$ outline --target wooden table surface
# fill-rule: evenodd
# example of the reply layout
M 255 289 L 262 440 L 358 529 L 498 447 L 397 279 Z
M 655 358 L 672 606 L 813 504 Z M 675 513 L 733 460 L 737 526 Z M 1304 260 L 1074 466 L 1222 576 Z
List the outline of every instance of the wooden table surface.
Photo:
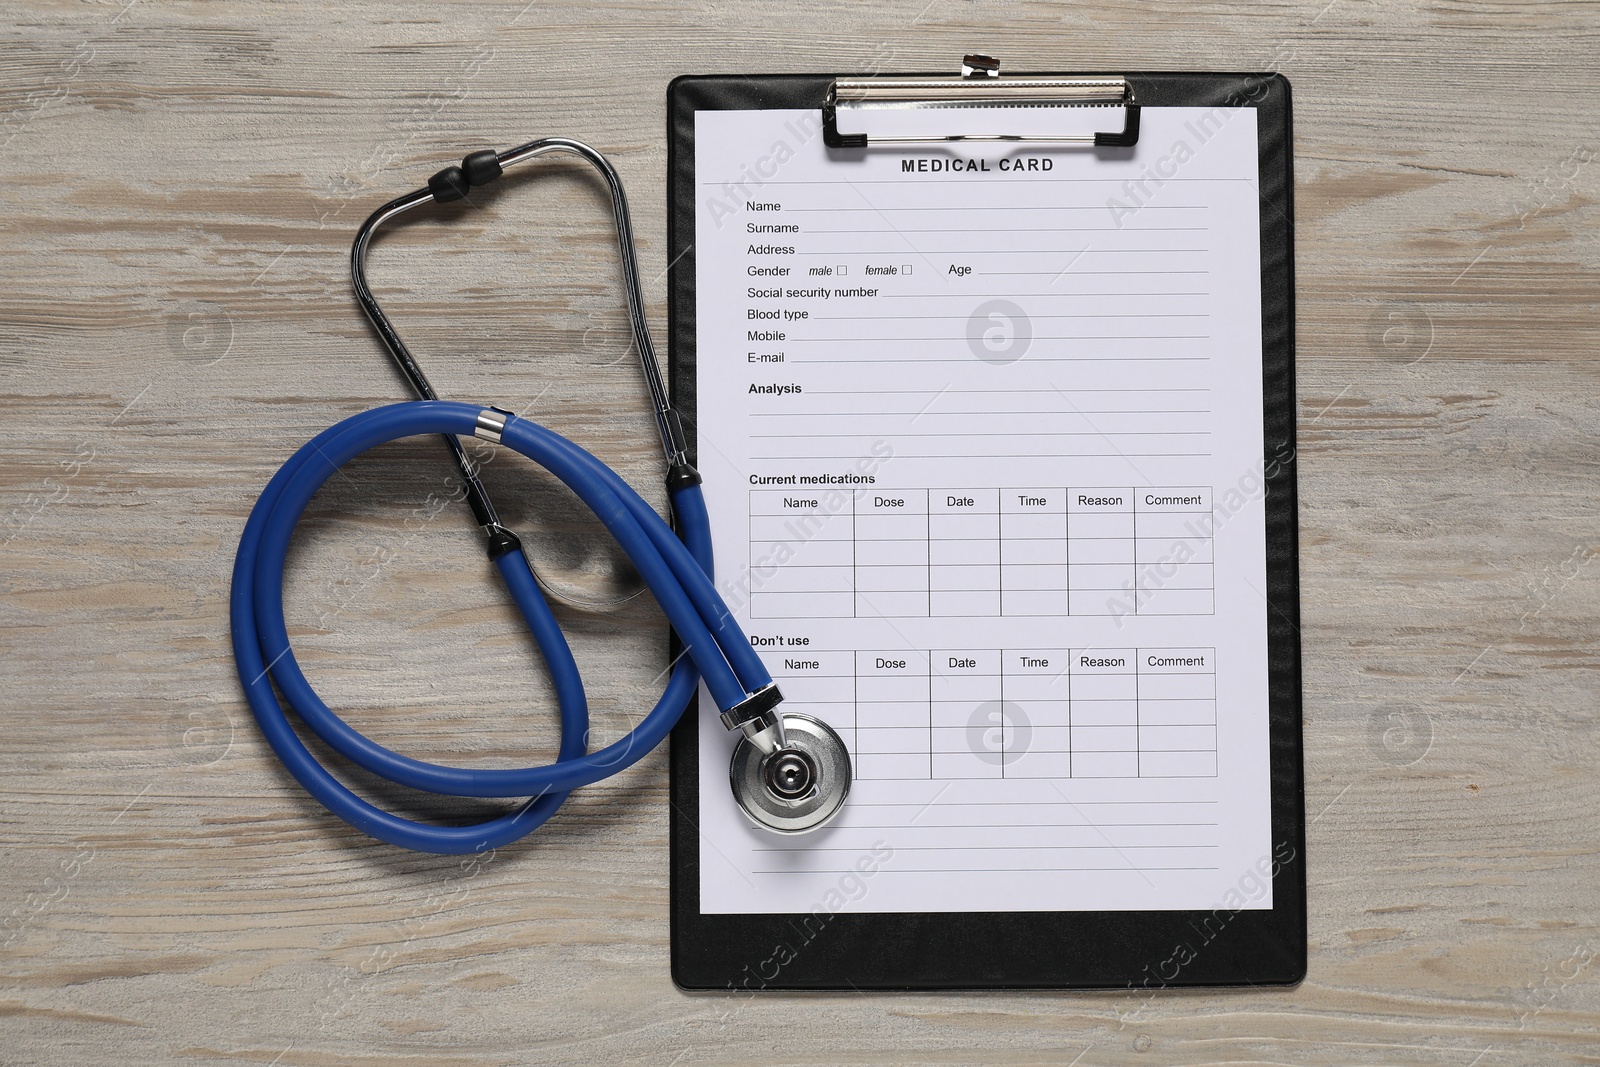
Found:
M 0 406 L 4 648 L 0 660 L 0 1062 L 9 1063 L 506 1064 L 1535 1064 L 1600 1062 L 1600 937 L 1597 462 L 1600 268 L 1600 4 L 1370 1 L 1143 4 L 891 0 L 878 4 L 416 4 L 21 0 L 5 5 L 0 104 Z M 567 133 L 609 151 L 629 185 L 657 337 L 664 327 L 664 87 L 685 72 L 943 70 L 972 49 L 1039 69 L 1280 69 L 1294 82 L 1310 971 L 1298 988 L 1161 994 L 685 995 L 669 980 L 666 752 L 574 798 L 548 830 L 475 868 L 377 845 L 326 814 L 276 765 L 242 701 L 227 640 L 228 573 L 243 518 L 268 477 L 297 445 L 340 416 L 406 395 L 352 301 L 345 255 L 360 218 L 466 150 Z M 300 657 L 326 699 L 375 737 L 419 756 L 490 763 L 544 757 L 554 742 L 538 660 L 481 555 L 437 444 L 423 440 L 358 461 L 315 500 L 293 555 L 288 612 Z M 516 405 L 594 448 L 639 486 L 659 484 L 658 461 L 629 350 L 604 202 L 579 170 L 553 165 L 546 180 L 382 241 L 373 275 L 443 394 Z M 642 598 L 613 616 L 562 610 L 590 683 L 599 741 L 618 737 L 654 696 L 665 623 Z M 577 588 L 612 564 L 561 489 L 505 459 L 487 471 L 509 516 Z

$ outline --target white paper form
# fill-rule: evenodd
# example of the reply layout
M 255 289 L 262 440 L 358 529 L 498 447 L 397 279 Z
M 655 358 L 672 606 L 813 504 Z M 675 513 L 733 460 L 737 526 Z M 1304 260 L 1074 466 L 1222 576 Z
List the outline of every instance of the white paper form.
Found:
M 697 426 L 720 588 L 795 710 L 827 721 L 850 746 L 857 780 L 838 820 L 812 835 L 785 837 L 752 826 L 729 795 L 731 737 L 702 698 L 700 741 L 701 908 L 704 913 L 1183 909 L 1270 907 L 1270 832 L 1258 172 L 1254 109 L 1145 108 L 1138 148 L 1113 152 L 996 147 L 827 153 L 816 110 L 699 111 L 696 124 Z M 995 110 L 997 132 L 1025 132 L 1029 109 Z

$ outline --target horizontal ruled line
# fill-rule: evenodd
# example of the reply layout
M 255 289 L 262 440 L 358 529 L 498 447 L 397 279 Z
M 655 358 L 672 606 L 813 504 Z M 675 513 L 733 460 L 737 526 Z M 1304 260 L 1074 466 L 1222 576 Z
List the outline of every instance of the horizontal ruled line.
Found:
M 823 343 L 916 343 L 950 341 L 960 342 L 968 339 L 964 336 L 949 336 L 883 337 L 788 337 L 788 342 L 792 344 Z M 1065 340 L 1072 341 L 1094 340 L 1099 341 L 1144 340 L 1209 340 L 1211 335 L 1035 335 L 1033 341 Z M 965 362 L 971 357 L 963 357 L 959 362 Z M 1106 357 L 1121 359 L 1141 357 Z M 865 362 L 860 359 L 849 362 Z M 1148 358 L 1170 358 L 1166 357 L 1142 357 Z
M 1031 844 L 1025 845 L 929 846 L 895 846 L 895 852 L 913 852 L 920 851 L 938 852 L 947 851 L 967 852 L 974 851 L 998 851 L 1113 850 L 1122 851 L 1140 849 L 1219 849 L 1221 844 L 1067 845 L 1049 845 Z M 754 848 L 751 852 L 802 854 L 829 852 L 858 852 L 859 848 L 843 846 L 800 846 L 792 847 Z M 1088 825 L 1081 825 L 1072 828 L 1094 829 L 1098 827 Z
M 1070 292 L 1020 293 L 1008 291 L 1002 294 L 967 294 L 974 297 L 983 298 L 1002 295 L 1009 298 L 1023 299 L 1076 298 L 1135 297 L 1169 298 L 1174 297 L 1210 297 L 1210 292 L 1116 292 L 1112 293 Z M 951 297 L 950 292 L 917 294 L 898 294 L 880 293 L 875 299 L 935 299 L 947 302 Z M 1147 274 L 1159 272 L 1091 272 L 1071 271 L 1074 276 L 1092 273 L 1122 273 Z M 1005 272 L 984 271 L 983 276 L 996 276 Z M 1066 272 L 1021 272 L 1025 273 L 1052 274 L 1058 275 Z M 1173 273 L 1207 273 L 1190 271 Z M 803 279 L 809 284 L 813 279 Z
M 1107 206 L 1100 203 L 1052 203 L 1048 205 L 975 205 L 971 203 L 957 203 L 957 205 L 937 205 L 925 206 L 905 205 L 880 208 L 784 208 L 781 214 L 821 211 L 871 211 L 876 214 L 885 211 L 995 211 L 1089 211 L 1105 211 Z M 1141 206 L 1140 211 L 1206 211 L 1204 203 L 1149 203 Z M 836 186 L 841 182 L 794 182 L 799 186 Z M 1058 181 L 1118 181 L 1114 178 L 1065 178 Z M 1193 181 L 1227 181 L 1223 179 L 1199 178 Z M 859 182 L 842 182 L 849 187 Z M 788 182 L 770 182 L 780 186 Z M 1021 181 L 1041 181 L 1036 178 Z M 1179 181 L 1175 177 L 1164 181 Z
M 794 438 L 815 439 L 889 436 L 896 439 L 982 437 L 998 436 L 990 431 L 972 432 L 905 433 L 897 432 L 885 435 L 866 432 L 854 433 L 752 434 L 753 439 L 789 439 Z M 1098 437 L 1133 436 L 1209 436 L 1212 431 L 1039 431 L 1035 432 L 1011 430 L 1002 435 L 1009 439 L 1024 437 L 1071 437 L 1075 436 Z
M 1218 822 L 1138 822 L 1126 823 L 1116 822 L 1074 823 L 1039 822 L 1027 823 L 1000 823 L 986 822 L 979 824 L 919 822 L 912 826 L 902 823 L 881 824 L 852 822 L 840 829 L 941 829 L 1046 828 L 1052 829 L 1071 828 L 1096 829 L 1110 827 L 1218 827 Z
M 1145 227 L 1087 226 L 1082 227 L 996 227 L 950 228 L 935 227 L 921 228 L 848 229 L 830 230 L 809 229 L 798 231 L 803 234 L 810 233 L 842 234 L 849 233 L 893 234 L 922 233 L 1023 233 L 1046 232 L 1096 232 L 1119 233 L 1168 232 L 1192 232 L 1209 230 L 1209 226 Z M 747 234 L 747 236 L 764 236 L 760 234 Z
M 789 361 L 791 365 L 804 364 L 850 364 L 877 363 L 910 365 L 940 363 L 969 363 L 973 357 L 935 358 L 909 356 L 902 358 L 797 358 Z M 1209 356 L 1077 356 L 1073 357 L 1032 357 L 1032 362 L 1063 363 L 1112 362 L 1209 361 Z M 1107 338 L 1077 338 L 1089 340 L 1206 339 L 1160 336 L 1155 337 Z
M 1016 255 L 1058 254 L 1079 257 L 1090 254 L 1207 254 L 1212 250 L 1205 248 L 1169 249 L 1165 248 L 1139 249 L 1086 248 L 1082 249 L 1036 248 L 1015 249 L 905 250 L 879 250 L 796 251 L 788 254 L 799 256 L 806 255 L 823 256 L 858 255 L 886 257 L 897 257 L 910 254 L 967 256 L 985 254 Z
M 1041 319 L 1087 319 L 1102 318 L 1135 320 L 1142 319 L 1177 318 L 1209 318 L 1208 312 L 1188 313 L 1069 313 L 1040 314 Z M 821 316 L 811 316 L 809 321 L 839 321 L 918 320 L 922 321 L 935 320 L 967 321 L 971 315 L 837 315 Z
M 1038 389 L 908 389 L 884 388 L 868 392 L 854 389 L 840 390 L 814 389 L 809 395 L 845 395 L 860 396 L 945 394 L 958 395 L 1015 395 L 1020 394 L 1037 395 Z M 1125 388 L 1116 387 L 1112 388 L 1081 388 L 1060 390 L 1062 394 L 1111 392 L 1118 393 L 1211 392 L 1210 387 L 1133 387 Z
M 962 807 L 984 806 L 1020 806 L 1027 807 L 1050 806 L 1072 806 L 1076 807 L 1130 805 L 1142 806 L 1157 805 L 1217 805 L 1220 801 L 1211 799 L 1191 800 L 1160 800 L 1094 801 L 1082 800 L 1074 801 L 1064 798 L 1041 801 L 962 801 Z M 870 801 L 852 799 L 851 807 L 928 807 L 930 802 L 922 801 Z
M 1127 452 L 1081 453 L 1052 452 L 1048 453 L 1008 453 L 916 455 L 903 455 L 895 458 L 905 460 L 1000 459 L 1022 458 L 1027 459 L 1096 458 L 1211 458 L 1210 452 L 1156 453 L 1131 453 Z M 798 460 L 820 461 L 858 458 L 853 452 L 823 455 L 788 455 L 752 456 L 752 460 L 769 461 Z
M 1065 568 L 1069 565 L 1062 561 L 1041 563 L 1015 564 L 980 563 L 936 563 L 918 562 L 899 564 L 854 564 L 855 570 L 938 570 L 942 568 L 966 569 L 983 568 L 994 570 L 1001 568 Z M 790 562 L 782 565 L 784 570 L 803 570 L 807 569 L 838 570 L 851 569 L 852 564 L 811 564 Z M 858 543 L 873 544 L 904 542 L 909 544 L 926 540 L 921 536 L 903 538 L 857 538 Z M 1130 570 L 1147 566 L 1124 560 L 1119 562 L 1071 565 L 1075 567 L 1118 567 Z M 942 538 L 935 536 L 930 539 L 935 542 L 965 540 L 993 544 L 996 539 L 958 538 Z M 993 586 L 979 590 L 956 588 L 935 590 L 941 592 L 995 592 Z M 1006 587 L 1006 592 L 1021 592 L 1038 587 Z M 1008 538 L 1008 543 L 1024 540 L 1048 540 L 1063 541 L 1063 538 L 1047 539 Z M 1078 591 L 1099 591 L 1099 586 L 1077 586 Z M 865 590 L 864 593 L 905 592 L 909 590 Z M 961 675 L 969 677 L 991 676 L 973 672 Z M 1087 538 L 1071 538 L 1073 544 L 1082 544 Z M 1206 564 L 1175 564 L 1175 566 L 1215 566 Z M 1038 589 L 1038 591 L 1065 592 L 1065 589 Z M 1211 538 L 1182 538 L 1194 541 L 1207 540 Z M 1133 541 L 1132 536 L 1120 540 Z M 818 673 L 802 676 L 823 676 Z M 815 590 L 820 591 L 849 591 L 845 590 Z
M 1211 414 L 1211 409 L 1079 409 L 1067 410 L 1050 409 L 941 410 L 931 413 L 939 417 L 1045 415 L 1056 417 L 1077 415 L 1128 414 L 1161 415 L 1190 414 Z M 804 411 L 782 412 L 748 412 L 749 416 L 755 418 L 770 418 L 774 417 L 801 418 L 887 417 L 905 415 L 916 417 L 930 413 L 928 409 L 895 411 Z
M 1120 872 L 1129 874 L 1171 872 L 1217 871 L 1215 866 L 1163 867 L 1040 867 L 1018 868 L 901 868 L 886 866 L 878 868 L 875 876 L 898 874 L 978 874 L 1021 873 Z M 796 870 L 755 870 L 750 873 L 757 875 L 788 875 L 861 873 L 854 867 L 836 869 L 808 867 Z

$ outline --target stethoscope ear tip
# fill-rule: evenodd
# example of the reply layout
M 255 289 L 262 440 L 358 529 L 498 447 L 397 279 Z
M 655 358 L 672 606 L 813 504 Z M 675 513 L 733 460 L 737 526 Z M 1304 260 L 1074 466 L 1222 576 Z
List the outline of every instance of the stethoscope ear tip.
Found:
M 734 798 L 746 815 L 762 828 L 784 834 L 801 834 L 824 827 L 839 813 L 848 795 L 852 778 L 849 751 L 837 733 L 821 720 L 799 713 L 782 714 L 784 746 L 766 755 L 745 736 L 737 742 L 729 769 Z

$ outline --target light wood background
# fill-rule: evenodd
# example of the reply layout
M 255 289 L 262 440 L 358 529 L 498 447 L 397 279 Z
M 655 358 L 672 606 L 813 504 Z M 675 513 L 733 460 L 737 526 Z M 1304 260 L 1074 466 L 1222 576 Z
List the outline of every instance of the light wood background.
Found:
M 0 653 L 0 1061 L 10 1063 L 505 1064 L 1535 1064 L 1600 1062 L 1600 794 L 1597 301 L 1600 297 L 1600 4 L 1337 0 L 1128 4 L 888 0 L 875 4 L 379 4 L 40 0 L 0 11 L 0 409 L 4 651 Z M 567 133 L 610 152 L 630 187 L 657 334 L 664 325 L 664 88 L 680 72 L 947 70 L 965 49 L 995 53 L 1017 68 L 1281 69 L 1294 83 L 1311 975 L 1298 989 L 1193 993 L 728 997 L 679 993 L 668 978 L 666 753 L 574 798 L 551 827 L 477 870 L 375 844 L 320 811 L 275 764 L 240 697 L 228 645 L 226 605 L 235 538 L 260 487 L 294 447 L 338 417 L 406 395 L 352 302 L 345 269 L 348 241 L 364 214 L 467 150 Z M 553 747 L 538 662 L 485 564 L 464 508 L 429 505 L 450 475 L 437 444 L 417 441 L 358 462 L 317 499 L 294 554 L 289 613 L 301 659 L 328 701 L 377 738 L 424 757 L 528 762 Z M 659 484 L 658 460 L 628 349 L 604 204 L 580 172 L 551 164 L 549 177 L 381 242 L 373 275 L 444 395 L 517 405 L 594 448 L 641 487 Z M 654 697 L 665 624 L 643 599 L 612 616 L 562 611 L 591 686 L 600 741 L 617 737 Z M 512 522 L 575 581 L 610 564 L 562 492 L 508 458 L 487 471 Z

